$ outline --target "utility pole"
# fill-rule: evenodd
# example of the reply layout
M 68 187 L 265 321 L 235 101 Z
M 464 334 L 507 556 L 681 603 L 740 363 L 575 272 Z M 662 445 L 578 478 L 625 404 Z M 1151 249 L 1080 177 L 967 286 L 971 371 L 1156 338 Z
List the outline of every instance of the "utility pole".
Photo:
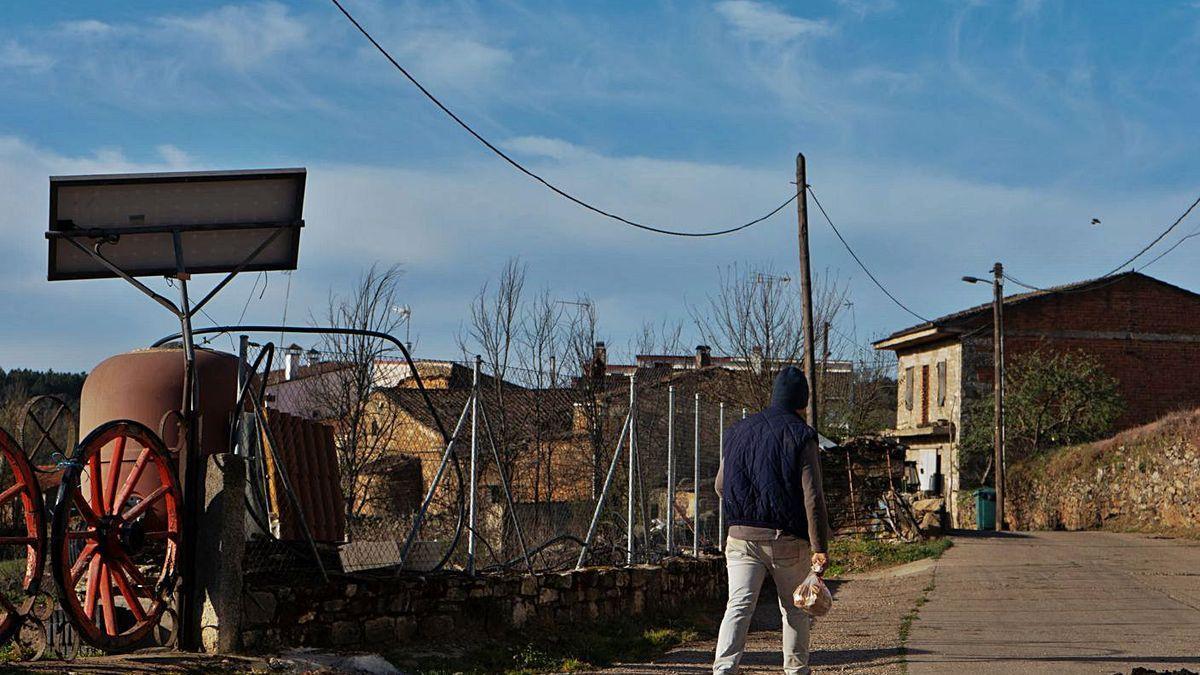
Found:
M 796 160 L 796 174 L 800 278 L 802 301 L 802 327 L 804 342 L 804 371 L 809 383 L 810 393 L 806 410 L 806 421 L 815 430 L 818 424 L 816 362 L 814 351 L 815 343 L 812 303 L 812 288 L 809 253 L 807 202 L 806 162 L 803 153 L 798 153 Z
M 1004 531 L 1005 462 L 1004 406 L 1004 352 L 1003 341 L 1004 337 L 1003 324 L 1003 265 L 997 261 L 993 268 L 994 301 L 993 306 L 994 322 L 994 334 L 993 339 L 994 355 L 994 454 L 996 503 L 995 512 L 996 520 L 995 527 L 996 531 Z

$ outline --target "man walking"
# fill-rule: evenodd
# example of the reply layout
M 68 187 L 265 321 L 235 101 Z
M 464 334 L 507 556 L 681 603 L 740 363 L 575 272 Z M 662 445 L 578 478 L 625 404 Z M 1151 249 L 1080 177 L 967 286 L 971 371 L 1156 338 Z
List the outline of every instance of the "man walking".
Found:
M 722 496 L 729 529 L 725 550 L 729 584 L 727 608 L 720 628 L 713 669 L 716 675 L 737 672 L 761 586 L 768 572 L 773 577 L 783 621 L 783 671 L 788 675 L 808 674 L 809 617 L 793 605 L 791 595 L 813 566 L 827 567 L 828 528 L 816 431 L 800 417 L 809 399 L 808 381 L 799 369 L 788 366 L 774 380 L 771 406 L 734 426 L 726 435 L 716 482 L 717 493 Z

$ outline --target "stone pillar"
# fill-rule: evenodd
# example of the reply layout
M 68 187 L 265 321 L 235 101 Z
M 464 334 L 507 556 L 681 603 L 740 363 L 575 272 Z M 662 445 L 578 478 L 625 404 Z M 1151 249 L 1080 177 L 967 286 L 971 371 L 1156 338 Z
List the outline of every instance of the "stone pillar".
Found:
M 199 607 L 202 649 L 209 653 L 230 653 L 238 649 L 241 629 L 243 562 L 245 542 L 245 498 L 247 479 L 246 461 L 243 457 L 229 453 L 210 455 L 205 465 L 204 488 L 204 509 L 198 531 L 196 567 L 197 582 L 202 603 Z

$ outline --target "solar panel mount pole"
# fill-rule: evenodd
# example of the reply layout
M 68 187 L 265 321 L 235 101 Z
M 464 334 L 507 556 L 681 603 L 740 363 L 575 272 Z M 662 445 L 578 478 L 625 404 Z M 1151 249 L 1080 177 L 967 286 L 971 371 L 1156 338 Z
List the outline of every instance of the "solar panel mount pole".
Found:
M 195 369 L 195 349 L 187 282 L 190 277 L 185 267 L 181 234 L 175 230 L 172 234 L 177 269 L 174 277 L 178 284 L 180 299 L 178 317 L 180 321 L 185 366 L 181 408 L 184 442 L 181 458 L 181 474 L 184 499 L 184 531 L 190 534 L 183 538 L 180 565 L 182 576 L 178 601 L 180 625 L 180 647 L 186 650 L 196 650 L 199 646 L 199 629 L 194 609 L 199 607 L 195 579 L 195 541 L 203 505 L 199 494 L 201 461 L 194 407 L 198 385 Z

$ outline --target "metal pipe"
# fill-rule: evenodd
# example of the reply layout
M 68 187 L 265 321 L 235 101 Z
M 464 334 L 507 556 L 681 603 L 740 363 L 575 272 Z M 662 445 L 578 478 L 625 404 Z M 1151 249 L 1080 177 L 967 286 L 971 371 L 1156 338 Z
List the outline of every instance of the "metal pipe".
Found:
M 471 401 L 471 433 L 469 475 L 469 489 L 468 550 L 467 573 L 473 576 L 475 572 L 477 513 L 477 501 L 476 497 L 478 476 L 477 469 L 477 448 L 479 379 L 482 357 L 476 354 L 474 365 Z
M 700 506 L 700 490 L 699 486 L 700 476 L 700 394 L 698 391 L 695 395 L 694 410 L 694 433 L 693 498 L 694 502 L 693 527 L 693 556 L 698 557 L 699 550 Z
M 666 529 L 667 551 L 668 556 L 674 555 L 674 524 L 675 516 L 674 512 L 676 499 L 674 446 L 675 448 L 674 429 L 675 397 L 675 385 L 670 385 L 668 389 L 667 470 Z
M 403 569 L 410 549 L 414 541 L 442 478 L 446 467 L 453 454 L 455 444 L 467 417 L 472 400 L 468 399 L 448 442 L 441 461 L 419 510 L 401 551 L 400 569 Z
M 633 533 L 634 513 L 634 503 L 636 427 L 635 423 L 636 409 L 636 389 L 635 385 L 636 371 L 630 376 L 629 421 L 629 434 L 627 467 L 628 471 L 627 498 L 626 549 L 626 564 L 633 564 L 634 552 L 634 537 Z
M 607 494 L 613 480 L 618 462 L 621 455 L 621 449 L 629 429 L 630 418 L 628 415 L 625 420 L 602 488 L 592 517 L 586 537 L 577 562 L 576 569 L 582 568 L 595 533 Z
M 482 405 L 481 409 L 485 433 L 488 440 L 497 469 L 510 515 L 527 570 L 530 574 L 534 572 L 522 529 L 518 518 L 507 475 L 504 469 L 495 441 L 486 407 Z
M 725 549 L 725 537 L 724 514 L 723 495 L 718 494 L 718 549 L 723 552 Z M 725 402 L 719 402 L 719 437 L 718 450 L 723 462 L 724 430 Z

